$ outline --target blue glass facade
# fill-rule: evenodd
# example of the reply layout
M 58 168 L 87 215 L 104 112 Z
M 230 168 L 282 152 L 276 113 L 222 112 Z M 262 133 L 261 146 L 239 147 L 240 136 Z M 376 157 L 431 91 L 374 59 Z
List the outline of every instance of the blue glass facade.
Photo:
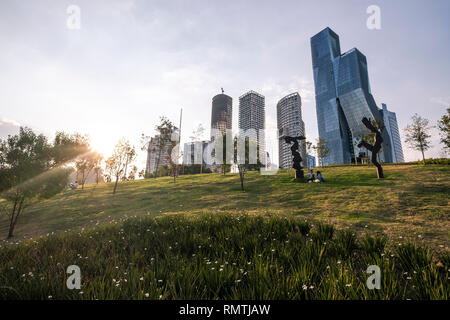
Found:
M 323 159 L 323 165 L 351 163 L 355 157 L 355 153 L 359 154 L 362 150 L 358 150 L 353 141 L 369 133 L 366 127 L 362 124 L 361 119 L 365 117 L 382 122 L 378 108 L 372 95 L 369 82 L 366 57 L 360 51 L 355 48 L 341 55 L 339 36 L 328 27 L 311 38 L 312 59 L 314 76 L 317 119 L 320 137 L 326 140 L 330 151 L 328 156 Z M 384 148 L 380 159 L 385 162 L 392 162 L 390 148 Z M 384 141 L 390 141 L 387 132 L 383 131 Z

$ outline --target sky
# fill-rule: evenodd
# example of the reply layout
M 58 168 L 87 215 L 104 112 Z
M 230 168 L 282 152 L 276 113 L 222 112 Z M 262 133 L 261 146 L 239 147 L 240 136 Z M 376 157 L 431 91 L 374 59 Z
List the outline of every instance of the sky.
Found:
M 178 125 L 180 110 L 183 107 L 182 142 L 188 142 L 192 132 L 200 123 L 207 129 L 204 138 L 208 138 L 211 118 L 211 99 L 223 88 L 233 99 L 233 129 L 238 127 L 238 97 L 251 89 L 266 96 L 266 123 L 268 146 L 272 159 L 277 160 L 276 125 L 276 102 L 284 96 L 297 90 L 302 98 L 302 112 L 308 140 L 313 141 L 318 137 L 310 43 L 310 38 L 328 26 L 340 36 L 342 53 L 356 47 L 366 55 L 372 92 L 378 105 L 385 102 L 390 110 L 396 112 L 400 130 L 407 126 L 413 113 L 423 115 L 433 126 L 450 105 L 449 13 L 450 0 L 421 1 L 399 0 L 264 1 L 260 0 L 197 1 L 79 0 L 1 0 L 0 8 L 0 137 L 17 133 L 19 126 L 27 126 L 52 138 L 56 131 L 78 132 L 90 135 L 93 147 L 108 156 L 119 138 L 129 139 L 139 150 L 138 167 L 144 168 L 146 153 L 140 150 L 140 134 L 153 135 L 160 116 L 165 116 Z M 381 29 L 369 29 L 367 8 L 372 4 L 380 7 Z M 432 131 L 432 147 L 426 154 L 427 158 L 443 156 L 438 131 L 435 127 Z M 406 161 L 419 160 L 420 154 L 403 144 Z M 74 13 L 68 9 L 72 4 L 80 9 L 79 29 L 74 28 Z

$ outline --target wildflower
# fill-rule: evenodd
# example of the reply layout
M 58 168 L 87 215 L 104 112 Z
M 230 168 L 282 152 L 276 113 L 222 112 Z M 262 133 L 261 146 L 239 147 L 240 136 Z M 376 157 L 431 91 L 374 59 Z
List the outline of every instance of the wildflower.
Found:
M 149 297 L 149 293 L 145 293 L 145 297 L 149 298 L 147 297 Z
M 307 290 L 309 288 L 305 285 L 303 285 L 302 288 L 303 290 Z
M 49 294 L 48 299 L 52 299 L 52 295 L 50 295 Z
M 337 264 L 341 264 L 341 261 L 339 260 L 338 259 Z
M 159 299 L 162 299 L 162 295 L 161 296 L 160 294 Z
M 158 280 L 158 283 L 162 283 L 164 281 L 162 280 Z
M 353 285 L 350 283 L 345 285 L 347 287 L 351 287 Z

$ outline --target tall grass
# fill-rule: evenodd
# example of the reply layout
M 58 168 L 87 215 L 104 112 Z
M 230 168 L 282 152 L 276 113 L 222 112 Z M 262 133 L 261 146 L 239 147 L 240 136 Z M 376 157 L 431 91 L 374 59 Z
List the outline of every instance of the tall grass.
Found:
M 5 299 L 409 299 L 449 299 L 449 255 L 434 258 L 426 249 L 407 244 L 401 246 L 394 252 L 386 252 L 384 239 L 367 237 L 360 240 L 350 231 L 335 231 L 332 226 L 321 224 L 313 225 L 294 217 L 274 216 L 254 216 L 226 213 L 221 214 L 183 215 L 167 215 L 156 218 L 134 218 L 117 225 L 98 227 L 86 232 L 50 236 L 42 240 L 29 242 L 0 249 L 0 298 Z M 81 268 L 82 290 L 69 290 L 66 286 L 66 268 L 70 265 L 77 265 Z M 366 288 L 367 267 L 374 264 L 381 267 L 382 290 L 370 290 Z

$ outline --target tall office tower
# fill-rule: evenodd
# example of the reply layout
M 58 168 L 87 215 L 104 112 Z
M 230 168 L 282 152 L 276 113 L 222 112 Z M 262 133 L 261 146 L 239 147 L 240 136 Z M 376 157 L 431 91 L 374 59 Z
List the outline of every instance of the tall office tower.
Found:
M 355 152 L 358 156 L 366 150 L 358 150 L 356 141 L 369 132 L 360 120 L 364 117 L 382 122 L 379 111 L 371 92 L 369 81 L 366 57 L 356 48 L 350 50 L 345 53 L 341 54 L 339 36 L 329 28 L 326 28 L 311 38 L 311 46 L 315 88 L 316 109 L 319 132 L 319 137 L 325 139 L 330 150 L 329 155 L 323 159 L 323 165 L 351 163 L 355 161 Z M 383 151 L 380 159 L 385 162 L 392 162 L 392 155 L 387 144 L 390 139 L 386 130 L 383 130 Z
M 291 150 L 290 151 L 291 144 L 287 144 L 284 140 L 284 137 L 289 136 L 293 137 L 298 136 L 305 136 L 305 130 L 304 123 L 302 120 L 302 115 L 301 108 L 302 104 L 300 95 L 296 92 L 286 96 L 279 101 L 277 105 L 277 125 L 278 133 L 279 155 L 279 167 L 282 169 L 291 169 L 293 165 L 293 158 Z M 300 154 L 303 160 L 302 164 L 303 168 L 307 166 L 307 158 L 305 141 L 304 140 L 300 142 Z
M 227 129 L 232 130 L 232 98 L 229 96 L 222 93 L 217 95 L 213 97 L 212 102 L 211 128 L 211 141 L 215 140 L 214 139 L 213 129 L 219 130 L 222 135 L 225 135 Z
M 392 162 L 397 163 L 404 162 L 404 158 L 402 148 L 401 140 L 397 122 L 396 113 L 392 112 L 388 110 L 386 104 L 382 103 L 382 108 L 380 112 L 384 122 L 385 129 L 390 137 L 389 144 L 391 146 Z
M 257 92 L 251 90 L 239 97 L 239 129 L 243 131 L 247 135 L 249 139 L 256 141 L 259 147 L 259 158 L 262 164 L 266 164 L 265 139 L 264 131 L 265 129 L 265 97 Z

